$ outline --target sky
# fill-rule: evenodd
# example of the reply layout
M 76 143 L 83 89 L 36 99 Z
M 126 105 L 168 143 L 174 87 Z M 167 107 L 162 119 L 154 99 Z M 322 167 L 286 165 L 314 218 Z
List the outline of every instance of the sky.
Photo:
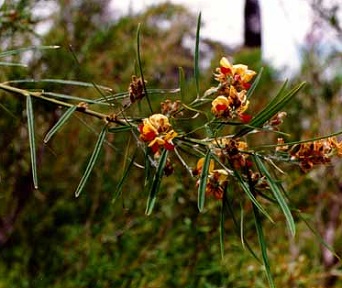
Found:
M 262 17 L 263 35 L 263 58 L 279 69 L 291 72 L 299 67 L 300 63 L 300 52 L 299 48 L 303 45 L 306 36 L 310 28 L 312 16 L 310 8 L 306 0 L 260 0 Z M 243 43 L 243 18 L 244 0 L 170 0 L 174 3 L 186 5 L 196 15 L 200 12 L 204 26 L 200 34 L 204 37 L 209 37 L 231 46 L 236 47 Z M 164 0 L 130 0 L 122 1 L 114 0 L 112 4 L 112 8 L 126 13 L 130 10 L 134 12 L 138 12 L 150 5 L 164 2 Z

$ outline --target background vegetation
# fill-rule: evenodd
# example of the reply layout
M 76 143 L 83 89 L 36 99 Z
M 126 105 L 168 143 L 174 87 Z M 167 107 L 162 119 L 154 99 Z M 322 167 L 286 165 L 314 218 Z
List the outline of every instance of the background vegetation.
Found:
M 33 190 L 24 103 L 23 99 L 1 91 L 0 144 L 0 287 L 265 287 L 267 283 L 262 266 L 242 247 L 240 239 L 234 232 L 233 223 L 225 222 L 225 254 L 221 260 L 219 237 L 219 205 L 213 200 L 208 202 L 205 213 L 198 214 L 195 182 L 180 169 L 162 183 L 162 191 L 152 215 L 147 217 L 144 212 L 147 195 L 143 195 L 144 172 L 135 167 L 117 202 L 112 203 L 115 190 L 124 172 L 126 150 L 129 139 L 122 134 L 109 134 L 106 144 L 89 182 L 79 198 L 74 198 L 74 192 L 86 166 L 100 129 L 98 121 L 77 113 L 47 145 L 41 140 L 62 114 L 61 108 L 34 100 L 39 180 L 39 190 Z M 1 66 L 0 75 L 1 82 L 19 79 L 65 79 L 92 82 L 110 87 L 116 92 L 127 91 L 132 75 L 136 73 L 136 33 L 138 24 L 142 22 L 141 43 L 144 72 L 150 88 L 176 88 L 178 84 L 178 66 L 183 67 L 186 77 L 186 99 L 194 99 L 195 89 L 192 79 L 196 18 L 184 7 L 168 4 L 152 7 L 136 15 L 113 17 L 107 13 L 108 0 L 54 1 L 55 12 L 45 18 L 32 12 L 45 1 L 6 1 L 0 11 L 1 51 L 34 45 L 61 45 L 57 50 L 35 50 L 5 58 L 9 61 L 26 61 L 28 68 Z M 275 224 L 265 223 L 270 259 L 277 287 L 340 287 L 342 283 L 342 266 L 320 242 L 321 237 L 338 252 L 342 251 L 341 209 L 342 202 L 341 162 L 304 174 L 296 167 L 285 167 L 288 173 L 283 179 L 293 205 L 302 211 L 305 219 L 296 219 L 298 231 L 295 238 L 288 237 L 283 217 L 280 213 Z M 307 86 L 288 107 L 284 130 L 291 131 L 291 139 L 301 139 L 328 134 L 341 129 L 341 54 L 333 49 L 327 53 L 322 50 L 319 42 L 314 41 L 303 50 L 303 65 L 299 75 L 293 75 L 292 84 L 307 81 Z M 241 48 L 236 51 L 207 39 L 201 39 L 201 59 L 210 59 L 212 64 L 201 68 L 201 92 L 211 86 L 213 68 L 222 56 L 233 53 L 235 63 L 246 63 L 256 72 L 264 65 L 265 72 L 254 97 L 259 100 L 251 109 L 259 110 L 279 87 L 277 72 L 260 60 L 260 50 Z M 45 82 L 33 83 L 17 83 L 22 88 L 42 89 L 89 98 L 100 98 L 96 89 L 54 84 Z M 338 38 L 341 33 L 336 11 L 317 1 L 312 1 L 320 21 Z M 249 206 L 245 208 L 245 235 L 252 245 L 258 246 Z M 34 32 L 40 23 L 50 23 L 51 28 L 44 36 Z M 153 107 L 158 107 L 162 99 L 151 97 Z

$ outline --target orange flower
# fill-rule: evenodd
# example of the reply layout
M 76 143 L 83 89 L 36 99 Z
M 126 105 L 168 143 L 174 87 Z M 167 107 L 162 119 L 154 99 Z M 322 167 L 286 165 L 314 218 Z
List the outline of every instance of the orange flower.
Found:
M 157 153 L 161 147 L 163 147 L 168 150 L 173 150 L 174 146 L 171 140 L 176 137 L 177 133 L 173 130 L 171 125 L 168 119 L 165 115 L 159 114 L 155 114 L 147 118 L 143 119 L 143 123 L 139 127 L 140 139 L 145 142 L 149 142 L 148 147 L 150 147 L 153 153 Z
M 251 85 L 249 83 L 256 74 L 256 72 L 252 70 L 249 70 L 247 65 L 239 64 L 232 65 L 226 57 L 222 57 L 220 61 L 220 68 L 217 69 L 218 74 L 215 74 L 215 79 L 225 85 L 232 85 L 239 91 L 248 89 Z
M 222 95 L 221 95 L 212 101 L 212 112 L 216 117 L 227 116 L 229 115 L 229 112 L 231 103 L 228 98 Z
M 243 113 L 248 109 L 249 103 L 246 96 L 246 90 L 242 90 L 239 92 L 233 87 L 235 86 L 231 86 L 225 90 L 226 96 L 222 95 L 218 96 L 217 98 L 212 101 L 212 113 L 217 117 L 233 118 L 239 115 L 240 119 L 244 117 Z

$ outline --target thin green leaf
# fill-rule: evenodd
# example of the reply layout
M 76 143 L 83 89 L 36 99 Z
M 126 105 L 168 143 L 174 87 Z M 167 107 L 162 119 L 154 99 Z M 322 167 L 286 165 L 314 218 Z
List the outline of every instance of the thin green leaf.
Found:
M 20 63 L 6 62 L 0 62 L 0 66 L 7 66 L 22 67 L 29 67 L 25 64 Z
M 339 131 L 325 135 L 318 137 L 311 138 L 303 140 L 299 140 L 290 142 L 287 142 L 283 144 L 277 144 L 261 145 L 257 146 L 258 149 L 263 148 L 273 148 L 278 146 L 282 146 L 286 145 L 291 146 L 298 144 L 307 143 L 316 141 L 329 138 L 332 137 L 337 136 L 342 134 L 342 130 L 339 130 Z
M 259 215 L 259 210 L 253 203 L 253 208 L 255 223 L 259 243 L 262 255 L 262 257 L 265 269 L 268 282 L 271 288 L 275 288 L 274 282 L 273 279 L 271 272 L 269 261 L 267 253 L 267 248 L 265 239 L 262 227 L 262 223 L 260 213 Z
M 275 105 L 275 103 L 278 103 L 284 96 L 286 91 L 287 83 L 288 85 L 288 80 L 285 80 L 283 84 L 281 86 L 276 95 L 268 102 L 267 106 L 262 109 L 258 114 L 266 113 L 267 110 L 271 107 Z
M 146 211 L 145 210 L 146 215 L 150 215 L 151 214 L 155 204 L 156 198 L 156 194 L 158 193 L 163 175 L 164 175 L 164 168 L 167 160 L 168 154 L 168 150 L 164 149 L 160 157 L 159 162 L 156 173 L 155 173 L 152 184 L 151 188 L 147 202 Z
M 149 147 L 146 147 L 145 151 L 145 155 L 144 176 L 144 186 L 147 191 L 150 191 L 150 186 L 151 188 L 153 178 L 151 173 L 152 167 L 149 157 L 148 152 Z
M 108 103 L 100 102 L 96 100 L 89 99 L 65 94 L 50 92 L 42 92 L 42 95 L 59 99 L 66 99 L 74 101 L 83 102 L 90 104 L 104 105 L 106 106 L 110 105 Z
M 241 240 L 242 245 L 244 248 L 246 247 L 253 257 L 260 263 L 262 263 L 261 261 L 253 250 L 249 244 L 247 240 L 241 231 L 243 231 L 243 220 L 240 220 L 240 224 L 239 224 L 235 215 L 235 210 L 232 204 L 229 200 L 227 195 L 232 195 L 233 190 L 233 186 L 228 184 L 227 189 L 227 193 L 224 194 L 223 201 L 224 209 L 228 212 L 230 216 L 233 221 L 236 235 L 242 237 Z M 243 210 L 243 208 L 240 209 Z
M 136 155 L 134 152 L 134 154 L 130 160 L 130 162 L 125 171 L 121 179 L 116 188 L 115 196 L 113 197 L 112 202 L 112 203 L 116 203 L 115 202 L 121 194 L 123 185 L 126 180 L 129 173 L 134 164 L 134 160 L 135 160 Z
M 60 46 L 56 46 L 55 45 L 51 46 L 33 46 L 17 49 L 12 50 L 4 51 L 0 53 L 0 58 L 5 57 L 12 55 L 20 54 L 21 53 L 32 50 L 41 50 L 52 49 L 56 49 L 60 48 Z
M 28 125 L 29 143 L 30 147 L 31 163 L 32 172 L 34 188 L 38 190 L 38 179 L 37 175 L 36 156 L 35 138 L 34 131 L 34 118 L 31 95 L 30 97 L 29 93 L 27 96 L 26 94 L 26 103 L 27 117 Z
M 13 118 L 16 119 L 18 118 L 16 115 L 2 104 L 0 102 L 0 108 L 1 108 L 9 115 Z
M 98 139 L 92 154 L 88 163 L 87 167 L 77 188 L 75 192 L 75 196 L 78 197 L 82 191 L 89 177 L 91 172 L 93 169 L 102 147 L 102 145 L 105 139 L 105 137 L 107 130 L 107 125 L 105 125 L 100 133 L 98 137 Z
M 247 195 L 248 197 L 252 202 L 260 211 L 263 215 L 264 214 L 273 224 L 274 222 L 271 217 L 266 211 L 258 202 L 254 195 L 253 194 L 250 190 L 247 183 L 243 180 L 242 176 L 235 170 L 234 171 L 234 175 L 237 179 L 240 185 L 240 186 Z
M 132 130 L 132 126 L 128 125 L 124 125 L 126 126 L 113 127 L 108 129 L 108 132 L 115 133 L 121 132 L 125 132 L 131 130 Z
M 201 17 L 201 13 L 199 13 L 197 22 L 196 39 L 195 45 L 194 64 L 194 76 L 196 88 L 197 99 L 199 98 L 200 94 L 199 79 L 200 75 L 199 62 L 199 51 L 200 35 Z
M 207 153 L 206 153 L 202 169 L 200 176 L 200 179 L 198 191 L 198 208 L 200 212 L 202 212 L 204 207 L 206 190 L 207 183 L 209 170 L 211 155 L 210 149 L 208 149 Z
M 272 192 L 280 207 L 284 214 L 287 221 L 288 227 L 293 237 L 295 234 L 295 225 L 293 217 L 284 197 L 276 182 L 273 179 L 267 168 L 263 162 L 259 157 L 255 156 L 254 158 L 259 169 L 261 173 L 265 176 L 270 188 L 271 188 Z
M 94 87 L 94 83 L 78 81 L 74 80 L 54 79 L 38 79 L 40 80 L 32 79 L 23 79 L 19 80 L 13 80 L 5 82 L 7 83 L 45 83 L 58 84 L 75 86 L 86 87 Z M 97 87 L 107 91 L 112 91 L 112 88 L 100 85 L 96 85 Z
M 137 31 L 136 39 L 137 45 L 137 63 L 139 68 L 140 76 L 142 81 L 144 93 L 148 103 L 149 108 L 151 113 L 153 113 L 153 111 L 150 100 L 148 96 L 148 91 L 147 91 L 145 82 L 143 72 L 141 60 L 140 45 L 140 34 L 141 24 L 139 23 Z
M 181 67 L 178 68 L 179 76 L 179 81 L 180 95 L 181 101 L 184 102 L 185 100 L 185 76 L 184 69 Z
M 264 68 L 262 67 L 259 72 L 257 76 L 253 82 L 246 95 L 247 99 L 249 99 L 253 94 L 256 88 L 260 81 Z
M 77 108 L 77 106 L 73 106 L 67 109 L 67 110 L 60 118 L 57 122 L 49 131 L 46 135 L 43 141 L 45 142 L 43 143 L 47 143 L 51 138 L 66 122 L 72 115 Z
M 255 116 L 252 120 L 248 125 L 248 126 L 243 128 L 234 135 L 234 138 L 238 138 L 248 133 L 256 128 L 261 128 L 265 122 L 272 118 L 272 117 L 291 101 L 294 96 L 301 90 L 305 83 L 301 83 L 295 87 L 285 94 L 284 93 L 285 83 L 282 87 L 275 98 L 269 102 L 267 106 Z

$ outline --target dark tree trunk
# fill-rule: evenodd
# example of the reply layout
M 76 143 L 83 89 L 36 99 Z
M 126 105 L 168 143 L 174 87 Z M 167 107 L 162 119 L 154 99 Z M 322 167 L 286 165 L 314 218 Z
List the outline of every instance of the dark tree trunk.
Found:
M 262 43 L 261 32 L 261 18 L 259 2 L 258 0 L 246 0 L 245 4 L 244 15 L 244 46 L 247 47 L 261 47 Z

